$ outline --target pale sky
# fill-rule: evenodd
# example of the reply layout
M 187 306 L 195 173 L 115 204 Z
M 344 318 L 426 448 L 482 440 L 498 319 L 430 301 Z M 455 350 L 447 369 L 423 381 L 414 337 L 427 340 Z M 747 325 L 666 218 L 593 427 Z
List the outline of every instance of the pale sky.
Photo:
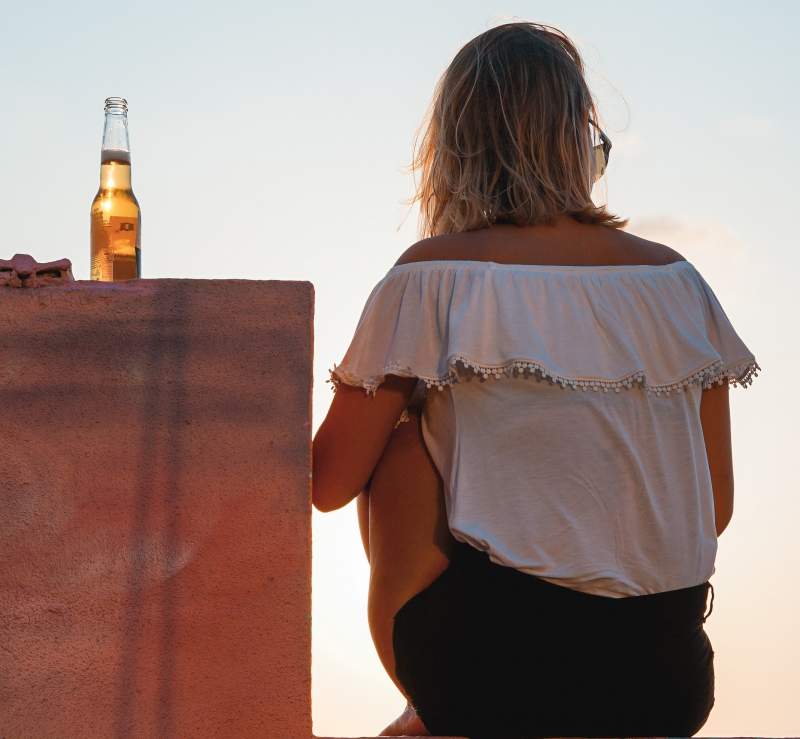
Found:
M 797 345 L 798 283 L 797 191 L 800 54 L 796 38 L 800 9 L 796 2 L 476 2 L 245 2 L 0 2 L 0 208 L 5 258 L 24 251 L 43 261 L 69 256 L 77 280 L 89 276 L 89 205 L 96 191 L 105 97 L 122 96 L 128 99 L 134 188 L 142 208 L 142 277 L 310 280 L 315 287 L 314 434 L 332 401 L 327 369 L 342 359 L 369 291 L 417 236 L 417 210 L 403 205 L 415 186 L 408 171 L 412 142 L 438 77 L 463 43 L 494 25 L 516 19 L 554 24 L 571 36 L 584 55 L 603 127 L 614 143 L 606 177 L 594 192 L 614 213 L 631 218 L 629 231 L 673 246 L 700 269 L 763 370 L 751 387 L 730 389 L 736 486 L 734 519 L 720 539 L 716 565 L 714 610 L 705 625 L 715 651 L 716 705 L 699 736 L 800 735 L 798 597 L 800 494 L 796 457 L 800 352 Z M 383 670 L 369 635 L 366 608 L 369 571 L 360 540 L 354 503 L 332 513 L 313 512 L 312 721 L 317 736 L 374 736 L 403 709 L 405 701 Z

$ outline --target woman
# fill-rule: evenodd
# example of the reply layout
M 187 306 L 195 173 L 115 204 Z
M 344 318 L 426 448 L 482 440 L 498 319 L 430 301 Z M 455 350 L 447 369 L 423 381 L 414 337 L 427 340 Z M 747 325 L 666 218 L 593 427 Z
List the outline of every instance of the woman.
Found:
M 336 510 L 356 498 L 365 550 L 370 563 L 369 620 L 373 641 L 389 675 L 409 702 L 404 714 L 383 733 L 479 737 L 693 735 L 706 721 L 714 702 L 713 650 L 703 627 L 718 538 L 732 516 L 733 492 L 728 385 L 749 385 L 759 368 L 702 276 L 675 250 L 620 230 L 627 223 L 591 201 L 591 186 L 604 171 L 611 144 L 600 128 L 575 45 L 556 28 L 530 23 L 508 23 L 485 32 L 462 47 L 439 82 L 421 149 L 413 162 L 423 173 L 418 193 L 425 237 L 406 251 L 371 292 L 348 351 L 331 372 L 334 400 L 313 441 L 313 503 L 320 511 Z

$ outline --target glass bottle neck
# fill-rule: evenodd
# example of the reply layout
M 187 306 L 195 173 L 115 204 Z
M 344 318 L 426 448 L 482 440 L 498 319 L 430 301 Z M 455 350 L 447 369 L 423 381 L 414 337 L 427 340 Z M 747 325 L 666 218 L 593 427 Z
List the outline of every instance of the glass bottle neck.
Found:
M 106 111 L 103 133 L 102 146 L 102 150 L 121 150 L 130 153 L 127 119 L 127 113 L 123 111 L 115 111 Z
M 131 189 L 130 150 L 127 123 L 127 116 L 125 112 L 106 112 L 101 151 L 100 189 Z

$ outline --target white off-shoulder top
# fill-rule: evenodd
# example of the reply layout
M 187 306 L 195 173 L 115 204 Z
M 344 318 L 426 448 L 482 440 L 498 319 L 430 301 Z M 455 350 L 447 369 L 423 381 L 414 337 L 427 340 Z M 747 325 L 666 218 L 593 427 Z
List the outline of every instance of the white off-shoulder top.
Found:
M 717 545 L 713 495 L 699 411 L 702 390 L 720 382 L 747 387 L 761 368 L 733 328 L 710 286 L 688 260 L 662 265 L 573 266 L 512 264 L 467 260 L 435 260 L 394 265 L 372 289 L 343 360 L 328 371 L 334 392 L 342 382 L 374 394 L 388 374 L 420 378 L 413 402 L 420 402 L 422 435 L 443 482 L 449 528 L 455 538 L 486 552 L 492 561 L 582 592 L 614 597 L 656 593 L 698 585 L 713 576 Z

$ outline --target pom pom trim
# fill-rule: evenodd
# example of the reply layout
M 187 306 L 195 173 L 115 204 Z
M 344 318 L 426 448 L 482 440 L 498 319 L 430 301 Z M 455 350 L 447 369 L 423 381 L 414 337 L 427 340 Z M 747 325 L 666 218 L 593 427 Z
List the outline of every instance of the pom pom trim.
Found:
M 639 370 L 619 379 L 607 379 L 563 376 L 554 373 L 542 364 L 533 360 L 514 360 L 499 366 L 481 364 L 461 355 L 455 355 L 447 361 L 450 368 L 445 376 L 431 377 L 420 375 L 407 366 L 392 362 L 385 366 L 382 374 L 363 378 L 355 376 L 335 364 L 329 370 L 330 377 L 326 382 L 331 383 L 334 394 L 341 383 L 364 388 L 368 395 L 374 395 L 388 374 L 419 378 L 425 382 L 428 389 L 435 387 L 441 392 L 445 387 L 458 383 L 460 377 L 454 368 L 457 363 L 483 381 L 487 379 L 512 378 L 516 376 L 535 376 L 566 388 L 585 391 L 589 390 L 607 392 L 637 387 L 657 396 L 683 392 L 688 385 L 695 383 L 706 389 L 726 383 L 747 388 L 762 369 L 752 356 L 727 366 L 720 358 L 677 382 L 653 385 L 647 384 L 644 371 Z

